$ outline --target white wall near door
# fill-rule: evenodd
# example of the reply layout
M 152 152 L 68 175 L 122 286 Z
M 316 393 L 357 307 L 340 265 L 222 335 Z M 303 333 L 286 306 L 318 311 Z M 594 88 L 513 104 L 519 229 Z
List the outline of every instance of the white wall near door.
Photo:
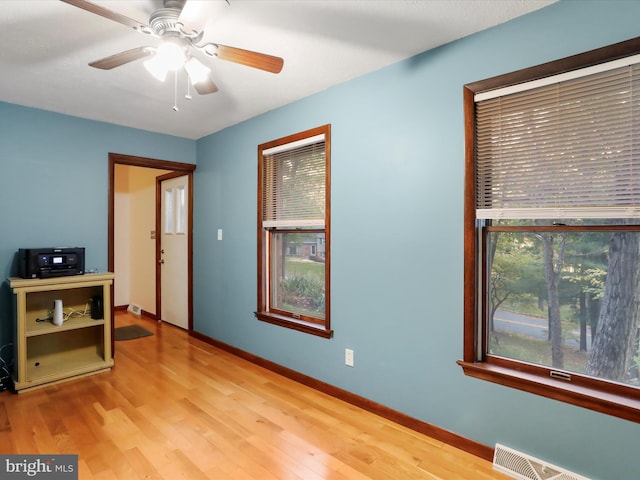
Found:
M 130 302 L 130 237 L 129 233 L 130 217 L 129 167 L 124 165 L 115 165 L 114 182 L 114 251 L 116 252 L 114 256 L 114 265 L 117 279 L 114 283 L 114 305 L 119 306 L 128 305 Z
M 114 261 L 116 278 L 114 292 L 116 306 L 135 304 L 140 306 L 145 311 L 155 315 L 156 306 L 155 301 L 156 288 L 155 275 L 155 242 L 150 233 L 155 230 L 155 177 L 168 172 L 164 170 L 124 165 L 116 165 L 116 171 L 123 169 L 127 172 L 121 175 L 116 173 L 114 189 L 116 196 L 114 200 Z M 119 181 L 126 184 L 126 195 L 123 191 L 123 198 L 118 199 L 124 187 L 118 186 Z

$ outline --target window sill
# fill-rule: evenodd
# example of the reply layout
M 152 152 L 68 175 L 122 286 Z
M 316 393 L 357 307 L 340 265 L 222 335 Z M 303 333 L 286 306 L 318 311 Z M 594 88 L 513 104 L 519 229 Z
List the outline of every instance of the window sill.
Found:
M 640 398 L 633 398 L 615 393 L 606 392 L 581 385 L 577 385 L 564 380 L 560 380 L 487 363 L 458 361 L 457 363 L 462 367 L 465 375 L 554 399 L 638 423 L 640 423 Z
M 331 338 L 333 335 L 333 331 L 325 328 L 325 326 L 293 319 L 282 315 L 278 315 L 270 312 L 254 312 L 255 316 L 261 321 L 288 328 L 313 335 L 319 336 L 325 338 Z

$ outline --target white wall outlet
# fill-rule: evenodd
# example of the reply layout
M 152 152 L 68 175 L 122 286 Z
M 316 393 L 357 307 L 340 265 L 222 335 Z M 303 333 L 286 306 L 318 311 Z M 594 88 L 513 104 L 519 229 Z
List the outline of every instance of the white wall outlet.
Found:
M 217 240 L 222 240 L 222 229 L 218 229 L 217 232 Z
M 345 351 L 345 365 L 352 367 L 354 366 L 354 351 L 351 349 L 346 348 Z

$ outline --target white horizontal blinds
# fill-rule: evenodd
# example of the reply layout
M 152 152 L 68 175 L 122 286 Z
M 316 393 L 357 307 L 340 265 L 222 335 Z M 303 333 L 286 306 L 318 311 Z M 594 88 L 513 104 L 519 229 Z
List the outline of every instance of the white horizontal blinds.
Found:
M 312 138 L 263 151 L 263 228 L 325 228 L 326 185 L 326 170 L 325 139 L 323 134 Z
M 476 212 L 478 218 L 616 218 L 640 217 L 640 67 L 631 65 L 476 102 Z

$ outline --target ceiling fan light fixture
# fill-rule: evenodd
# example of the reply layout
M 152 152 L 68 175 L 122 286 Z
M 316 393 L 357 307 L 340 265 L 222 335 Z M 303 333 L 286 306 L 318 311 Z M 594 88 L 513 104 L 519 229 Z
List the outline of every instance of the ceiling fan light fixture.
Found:
M 184 65 L 184 67 L 187 72 L 191 82 L 194 85 L 206 81 L 210 73 L 210 69 L 194 57 L 190 57 L 188 61 Z
M 164 82 L 166 78 L 168 71 L 163 62 L 156 56 L 155 56 L 149 60 L 145 61 L 143 65 L 149 73 L 159 81 Z
M 184 45 L 177 39 L 170 39 L 163 42 L 159 47 L 155 49 L 155 53 L 153 57 L 144 63 L 145 68 L 158 80 L 164 82 L 169 71 L 176 71 L 185 64 L 186 56 L 186 50 Z
M 185 56 L 185 47 L 178 42 L 170 39 L 164 42 L 157 48 L 156 57 L 165 67 L 169 71 L 175 71 L 184 65 L 186 59 Z

